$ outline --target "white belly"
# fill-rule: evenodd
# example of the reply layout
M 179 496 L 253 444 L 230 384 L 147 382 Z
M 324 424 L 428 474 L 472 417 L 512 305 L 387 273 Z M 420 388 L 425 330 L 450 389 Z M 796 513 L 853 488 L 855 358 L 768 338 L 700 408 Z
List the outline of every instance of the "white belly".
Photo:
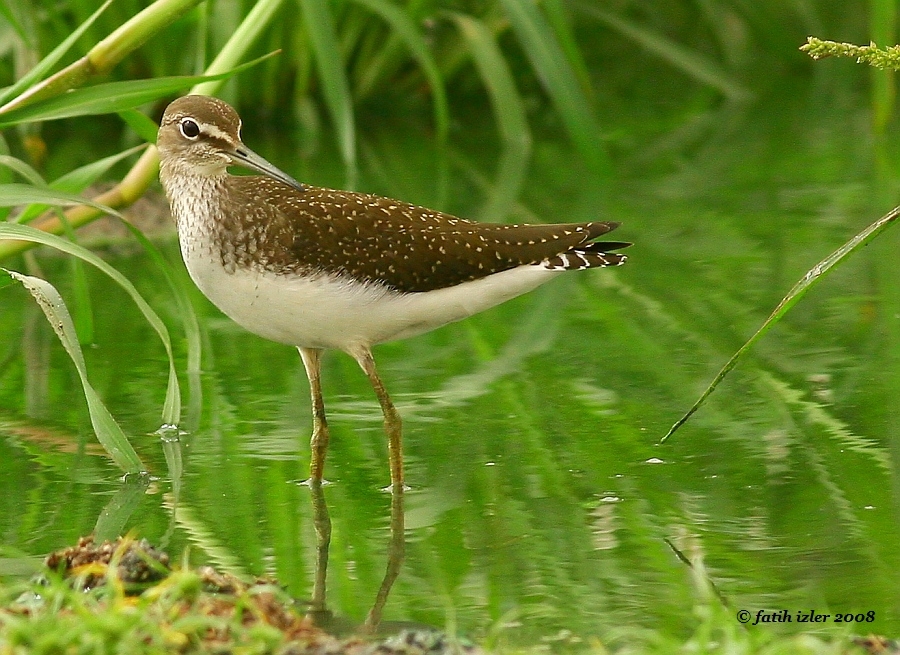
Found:
M 227 272 L 215 257 L 199 256 L 196 251 L 183 253 L 190 275 L 202 292 L 224 313 L 247 330 L 274 341 L 309 348 L 332 348 L 346 350 L 417 335 L 482 311 L 535 288 L 560 273 L 535 265 L 523 266 L 437 291 L 418 293 L 400 293 L 379 286 L 342 281 L 332 276 L 323 275 L 313 279 L 245 269 Z

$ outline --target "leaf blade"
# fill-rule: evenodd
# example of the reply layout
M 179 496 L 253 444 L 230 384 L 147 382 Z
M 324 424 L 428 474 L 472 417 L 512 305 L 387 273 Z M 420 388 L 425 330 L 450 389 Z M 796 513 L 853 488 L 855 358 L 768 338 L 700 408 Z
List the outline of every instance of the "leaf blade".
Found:
M 137 473 L 145 470 L 143 463 L 129 442 L 123 431 L 104 404 L 88 379 L 85 361 L 71 316 L 61 296 L 54 286 L 45 280 L 7 269 L 6 273 L 25 287 L 40 306 L 50 324 L 76 368 L 85 396 L 93 429 L 98 440 L 116 464 L 127 473 Z
M 174 356 L 170 336 L 162 320 L 143 298 L 131 282 L 123 275 L 92 252 L 78 245 L 54 235 L 24 225 L 0 223 L 0 239 L 7 239 L 27 241 L 49 246 L 66 253 L 77 257 L 91 264 L 113 279 L 130 296 L 162 342 L 169 360 L 169 376 L 163 413 L 163 421 L 168 424 L 177 425 L 179 421 L 181 408 L 180 390 L 174 363 Z

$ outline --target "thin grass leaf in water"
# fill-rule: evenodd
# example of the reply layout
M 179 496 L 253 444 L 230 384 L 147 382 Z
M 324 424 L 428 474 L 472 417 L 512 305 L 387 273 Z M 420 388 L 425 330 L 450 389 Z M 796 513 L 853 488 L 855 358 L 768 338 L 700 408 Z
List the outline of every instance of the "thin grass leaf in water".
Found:
M 775 391 L 784 401 L 787 406 L 796 408 L 803 412 L 805 420 L 811 425 L 818 426 L 841 446 L 841 453 L 844 449 L 858 453 L 868 458 L 888 476 L 892 475 L 894 469 L 890 451 L 875 440 L 855 434 L 849 426 L 829 411 L 827 407 L 820 403 L 806 399 L 803 391 L 793 388 L 786 382 L 775 377 L 771 372 L 763 371 L 760 374 L 763 382 Z
M 48 246 L 77 257 L 93 265 L 110 277 L 129 294 L 151 326 L 157 333 L 165 348 L 169 363 L 169 375 L 163 411 L 163 422 L 172 425 L 178 425 L 181 408 L 180 390 L 175 368 L 174 359 L 169 333 L 161 319 L 143 298 L 131 282 L 119 272 L 93 253 L 79 246 L 57 236 L 27 226 L 11 224 L 0 224 L 0 240 L 5 239 L 28 241 Z M 118 213 L 108 209 L 114 215 L 121 217 Z
M 664 442 L 678 430 L 701 406 L 722 380 L 736 365 L 739 359 L 806 294 L 809 290 L 824 278 L 838 263 L 870 242 L 900 217 L 900 207 L 896 207 L 887 214 L 866 228 L 807 272 L 802 279 L 798 281 L 756 332 L 729 360 L 694 404 L 669 430 L 659 443 Z
M 172 502 L 175 507 L 179 505 L 181 485 L 184 469 L 182 446 L 180 439 L 181 433 L 178 428 L 171 426 L 163 426 L 156 432 L 160 439 L 172 486 Z
M 99 514 L 93 532 L 94 537 L 97 543 L 117 538 L 125 532 L 128 521 L 141 503 L 151 480 L 150 475 L 130 476 L 125 477 L 120 487 Z
M 85 362 L 71 317 L 61 296 L 51 284 L 42 279 L 7 270 L 6 272 L 28 290 L 38 303 L 71 359 L 77 370 L 85 395 L 93 428 L 98 440 L 116 464 L 127 473 L 137 473 L 145 470 L 143 464 L 118 425 L 88 380 Z

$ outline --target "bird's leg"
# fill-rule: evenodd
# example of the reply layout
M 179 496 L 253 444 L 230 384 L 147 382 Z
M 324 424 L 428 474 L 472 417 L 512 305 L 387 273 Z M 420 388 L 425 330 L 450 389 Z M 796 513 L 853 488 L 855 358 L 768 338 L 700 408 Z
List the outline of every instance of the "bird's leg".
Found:
M 351 353 L 368 377 L 381 406 L 384 417 L 384 427 L 387 434 L 392 489 L 395 490 L 404 488 L 402 449 L 402 423 L 401 418 L 385 388 L 378 374 L 373 356 L 370 349 L 366 346 L 360 346 L 354 349 Z
M 325 461 L 329 439 L 329 435 L 321 386 L 320 374 L 322 349 L 298 347 L 309 380 L 313 419 L 313 430 L 311 439 L 310 482 L 315 484 L 322 483 Z

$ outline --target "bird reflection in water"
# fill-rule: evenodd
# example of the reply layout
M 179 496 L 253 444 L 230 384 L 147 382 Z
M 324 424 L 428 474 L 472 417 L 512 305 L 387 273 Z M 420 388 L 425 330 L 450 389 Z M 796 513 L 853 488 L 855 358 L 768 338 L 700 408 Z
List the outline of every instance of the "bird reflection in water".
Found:
M 330 543 L 332 530 L 330 516 L 321 483 L 307 482 L 310 489 L 313 509 L 313 520 L 316 537 L 316 554 L 312 600 L 309 615 L 318 626 L 333 632 L 339 631 L 335 617 L 326 604 L 326 585 Z M 394 486 L 391 490 L 390 538 L 387 552 L 388 556 L 385 573 L 372 606 L 363 624 L 357 631 L 368 634 L 375 633 L 381 622 L 384 607 L 392 587 L 399 574 L 405 554 L 405 533 L 404 492 L 403 488 Z

